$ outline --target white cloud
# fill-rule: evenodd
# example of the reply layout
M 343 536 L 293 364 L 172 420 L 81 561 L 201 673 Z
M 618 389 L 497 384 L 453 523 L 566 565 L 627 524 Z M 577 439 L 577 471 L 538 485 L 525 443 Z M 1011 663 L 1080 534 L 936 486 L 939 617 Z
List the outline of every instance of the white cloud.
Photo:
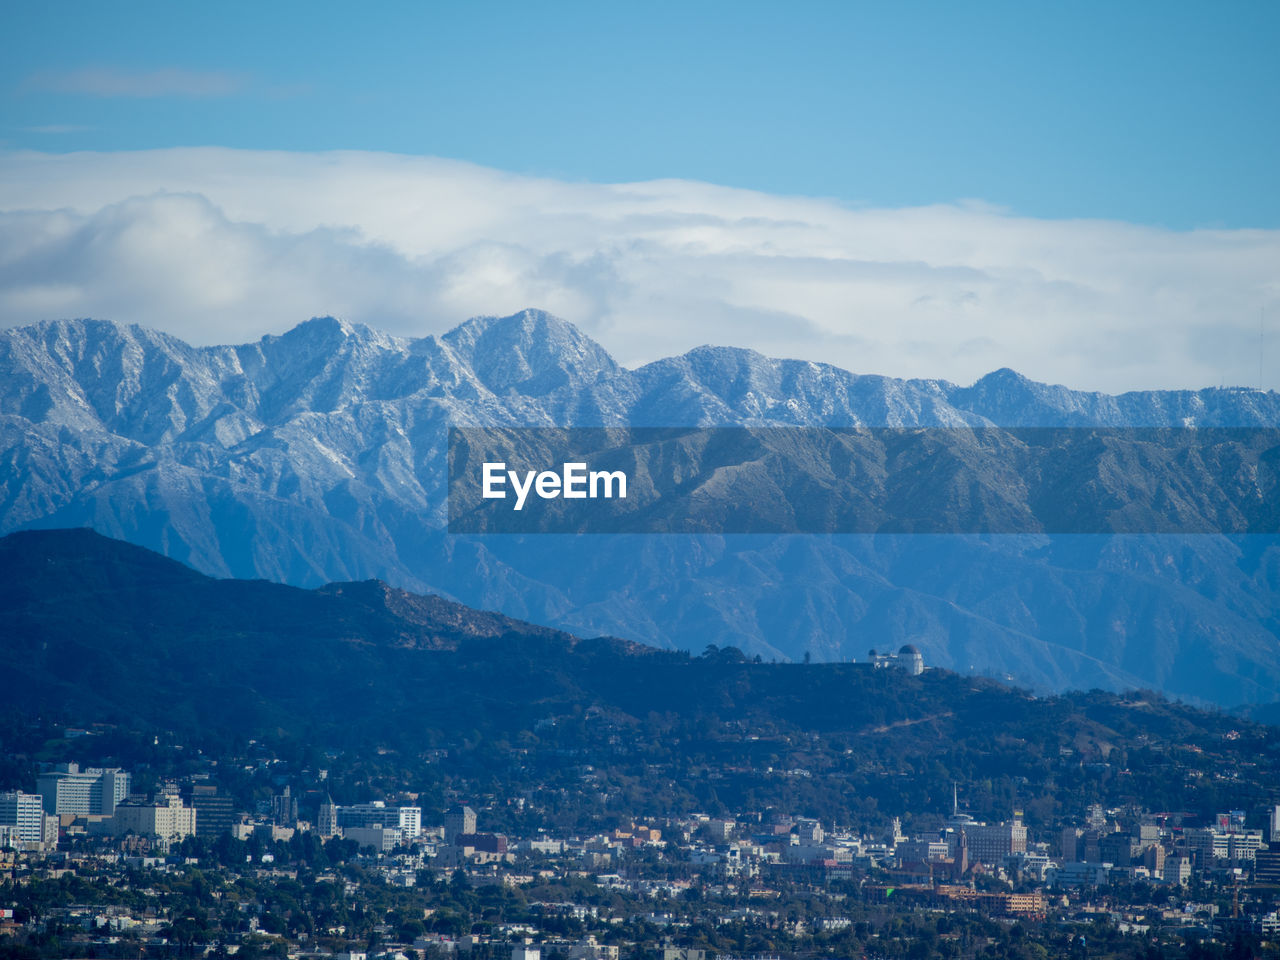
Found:
M 1114 222 L 1034 220 L 975 203 L 905 209 L 849 209 L 821 199 L 777 196 L 683 181 L 604 185 L 523 177 L 452 161 L 366 153 L 292 154 L 207 148 L 107 154 L 0 154 L 0 325 L 91 315 L 155 326 L 197 343 L 238 342 L 285 329 L 312 315 L 331 313 L 407 336 L 441 332 L 472 315 L 540 306 L 575 322 L 629 366 L 711 342 L 747 346 L 768 354 L 829 361 L 858 372 L 945 378 L 964 383 L 1002 365 L 1042 380 L 1105 390 L 1257 383 L 1259 313 L 1268 308 L 1274 340 L 1266 385 L 1280 388 L 1280 230 L 1202 230 L 1178 232 Z
M 225 71 L 201 71 L 173 68 L 149 70 L 128 70 L 110 67 L 85 67 L 66 71 L 40 71 L 28 77 L 23 85 L 28 89 L 109 98 L 151 98 L 158 97 L 213 98 L 234 95 L 245 88 L 246 80 L 242 75 Z

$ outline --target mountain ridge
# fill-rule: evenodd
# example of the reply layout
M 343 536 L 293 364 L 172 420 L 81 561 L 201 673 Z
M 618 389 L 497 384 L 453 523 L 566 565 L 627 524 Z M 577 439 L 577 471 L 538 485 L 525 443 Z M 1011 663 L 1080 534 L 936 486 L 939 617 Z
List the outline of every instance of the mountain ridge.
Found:
M 696 538 L 661 544 L 606 537 L 571 543 L 561 538 L 461 538 L 444 535 L 444 438 L 449 425 L 795 425 L 867 426 L 1280 425 L 1280 395 L 1224 390 L 1134 392 L 1112 396 L 1035 383 L 1008 370 L 994 371 L 966 388 L 938 380 L 897 380 L 800 360 L 776 360 L 736 348 L 704 347 L 627 371 L 573 325 L 536 310 L 505 317 L 474 318 L 440 337 L 396 338 L 357 324 L 320 317 L 251 344 L 195 348 L 165 334 L 106 321 L 57 321 L 0 331 L 0 533 L 31 527 L 86 526 L 163 552 L 208 573 L 309 586 L 374 578 L 577 632 L 619 635 L 660 647 L 732 644 L 767 657 L 840 659 L 892 643 L 915 641 L 932 662 L 977 672 L 1010 673 L 1037 687 L 1137 685 L 1226 704 L 1280 699 L 1280 555 L 1273 538 L 996 538 L 989 540 Z
M 424 709 L 417 696 L 426 682 L 438 701 L 430 711 L 438 720 L 458 708 L 466 713 L 449 721 L 455 727 L 475 723 L 498 701 L 527 729 L 545 712 L 579 714 L 586 706 L 634 720 L 675 708 L 688 717 L 725 711 L 794 723 L 798 712 L 845 727 L 861 713 L 877 714 L 887 707 L 806 696 L 811 683 L 826 690 L 899 689 L 893 710 L 926 711 L 920 696 L 955 695 L 964 705 L 954 723 L 962 724 L 975 696 L 992 695 L 1006 706 L 1035 701 L 1025 690 L 933 669 L 923 678 L 872 669 L 869 663 L 814 664 L 806 682 L 795 665 L 754 662 L 735 649 L 709 645 L 697 658 L 607 636 L 586 637 L 468 607 L 434 595 L 415 595 L 378 581 L 330 583 L 310 591 L 273 582 L 213 578 L 155 552 L 81 528 L 15 532 L 0 538 L 0 649 L 15 671 L 10 706 L 26 713 L 73 717 L 78 721 L 154 725 L 211 724 L 203 733 L 255 736 L 280 723 L 283 730 L 324 729 L 330 736 L 350 722 L 361 724 L 364 736 L 386 724 L 401 729 L 405 713 Z M 1179 715 L 1196 711 L 1132 690 L 1128 699 Z M 487 687 L 486 672 L 535 693 L 521 699 Z M 1213 712 L 1204 721 L 1226 730 L 1230 719 Z M 768 702 L 735 695 L 753 686 Z M 674 685 L 652 684 L 653 676 L 667 676 Z M 758 671 L 755 682 L 743 677 L 743 669 Z M 1127 701 L 1114 697 L 1111 708 L 1126 708 Z M 706 698 L 693 693 L 711 681 Z

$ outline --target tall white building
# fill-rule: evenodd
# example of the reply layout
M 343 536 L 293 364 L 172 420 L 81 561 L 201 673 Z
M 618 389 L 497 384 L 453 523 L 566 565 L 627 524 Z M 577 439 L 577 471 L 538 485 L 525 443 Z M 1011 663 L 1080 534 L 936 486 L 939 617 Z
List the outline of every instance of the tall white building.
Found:
M 417 838 L 422 832 L 421 822 L 422 816 L 420 807 L 403 807 L 399 808 L 399 821 L 398 825 L 405 839 Z
M 67 814 L 112 816 L 117 805 L 130 794 L 130 774 L 118 768 L 87 768 L 82 771 L 77 763 L 57 764 L 53 769 L 39 775 L 37 782 L 37 791 L 41 796 L 45 812 L 56 815 Z
M 26 847 L 47 846 L 51 839 L 55 844 L 57 839 L 56 821 L 50 822 L 44 811 L 41 795 L 27 794 L 20 791 L 0 792 L 0 826 L 13 827 L 11 834 L 19 845 Z

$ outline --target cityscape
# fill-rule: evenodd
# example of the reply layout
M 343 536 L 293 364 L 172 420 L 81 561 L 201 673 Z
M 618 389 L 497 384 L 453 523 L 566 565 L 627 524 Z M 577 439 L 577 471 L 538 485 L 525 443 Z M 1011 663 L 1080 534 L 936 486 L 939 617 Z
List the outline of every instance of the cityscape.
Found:
M 908 810 L 869 830 L 778 807 L 635 817 L 574 813 L 582 827 L 564 828 L 566 810 L 553 813 L 535 793 L 475 793 L 441 806 L 410 790 L 346 799 L 353 779 L 340 771 L 352 758 L 331 756 L 331 768 L 300 767 L 255 741 L 242 756 L 185 756 L 183 746 L 153 741 L 145 771 L 42 761 L 29 788 L 0 793 L 1 897 L 6 904 L 0 934 L 6 957 L 270 956 L 406 960 L 449 957 L 590 960 L 814 956 L 1163 956 L 1161 948 L 1253 943 L 1256 950 L 1280 938 L 1280 802 L 1202 816 L 1093 803 L 1031 828 L 1015 806 L 1003 818 L 980 820 L 964 810 L 969 784 L 953 783 L 950 809 Z M 581 807 L 606 779 L 589 751 L 572 751 Z M 102 727 L 56 731 L 55 743 L 85 745 L 120 734 Z M 912 676 L 920 657 L 907 650 L 900 661 L 880 655 L 874 666 Z M 1214 774 L 1256 796 L 1241 770 L 1217 769 Z M 427 765 L 448 765 L 448 749 L 427 758 Z
M 725 0 L 402 2 L 14 0 L 0 14 L 0 960 L 1280 960 L 1280 0 L 1028 3 L 1003 0 Z

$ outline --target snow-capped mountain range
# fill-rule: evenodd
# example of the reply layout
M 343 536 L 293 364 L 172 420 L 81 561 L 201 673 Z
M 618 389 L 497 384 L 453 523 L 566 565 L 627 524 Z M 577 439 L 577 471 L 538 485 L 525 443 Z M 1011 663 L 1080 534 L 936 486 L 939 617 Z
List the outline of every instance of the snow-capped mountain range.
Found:
M 456 537 L 445 534 L 446 428 L 464 425 L 1280 426 L 1280 394 L 1227 389 L 1096 394 L 1032 382 L 1007 369 L 968 385 L 855 374 L 823 364 L 768 358 L 747 350 L 709 346 L 628 371 L 572 325 L 536 310 L 509 317 L 472 319 L 439 338 L 401 339 L 329 318 L 309 320 L 283 335 L 240 346 L 193 347 L 157 331 L 95 320 L 60 321 L 0 331 L 0 534 L 26 527 L 86 526 L 164 553 L 211 574 L 309 584 L 375 578 L 584 634 L 605 633 L 663 646 L 733 645 L 767 657 L 863 658 L 868 650 L 914 641 L 932 664 L 1012 676 L 1038 686 L 1143 686 L 1223 704 L 1280 700 L 1280 544 L 1275 537 L 926 537 Z

